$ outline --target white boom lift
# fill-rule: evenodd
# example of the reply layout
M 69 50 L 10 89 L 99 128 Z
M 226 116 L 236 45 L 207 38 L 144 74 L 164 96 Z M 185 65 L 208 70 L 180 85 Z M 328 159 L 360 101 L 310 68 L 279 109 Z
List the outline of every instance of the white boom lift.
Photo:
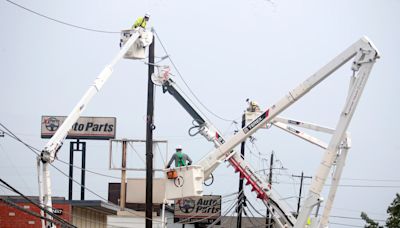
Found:
M 225 141 L 215 128 L 198 115 L 190 105 L 177 93 L 172 80 L 168 78 L 168 71 L 162 72 L 155 80 L 167 91 L 173 95 L 193 117 L 200 127 L 200 133 L 215 144 L 216 149 L 209 153 L 194 166 L 177 168 L 178 178 L 168 180 L 166 184 L 167 198 L 172 199 L 177 198 L 198 196 L 203 193 L 201 183 L 208 179 L 213 170 L 224 161 L 228 161 L 231 166 L 243 177 L 256 193 L 272 213 L 275 224 L 279 227 L 288 227 L 303 228 L 315 206 L 319 207 L 322 201 L 321 192 L 331 169 L 336 160 L 337 165 L 327 203 L 319 227 L 327 226 L 330 211 L 350 144 L 349 139 L 346 132 L 375 61 L 380 57 L 376 48 L 368 38 L 363 37 L 348 48 L 314 74 L 288 93 L 283 98 L 266 110 L 262 112 L 229 140 Z M 239 154 L 234 152 L 233 149 L 267 123 L 273 124 L 317 145 L 325 150 L 321 163 L 314 177 L 307 197 L 297 218 L 294 217 L 285 202 L 279 199 L 270 185 L 260 177 L 249 164 Z M 353 58 L 351 69 L 353 73 L 350 79 L 350 85 L 347 99 L 335 129 L 330 129 L 310 124 L 298 122 L 298 126 L 314 129 L 332 134 L 329 145 L 301 132 L 296 132 L 286 126 L 284 119 L 278 117 L 279 114 L 306 94 L 335 71 Z M 313 228 L 318 225 L 314 218 Z M 290 121 L 285 120 L 291 125 Z
M 247 180 L 247 184 L 252 185 L 252 191 L 256 191 L 257 197 L 261 199 L 272 213 L 275 223 L 280 227 L 294 227 L 299 228 L 304 226 L 313 208 L 321 203 L 320 194 L 331 168 L 338 154 L 337 166 L 329 197 L 333 201 L 342 170 L 349 145 L 349 141 L 346 134 L 347 129 L 373 65 L 379 56 L 378 51 L 370 41 L 364 37 L 355 43 L 313 75 L 290 92 L 275 104 L 265 111 L 260 113 L 252 122 L 248 124 L 229 140 L 225 141 L 215 127 L 205 121 L 177 91 L 172 80 L 168 78 L 168 71 L 166 70 L 154 78 L 155 83 L 162 85 L 165 93 L 167 91 L 175 97 L 178 101 L 193 117 L 199 128 L 199 133 L 214 143 L 216 149 L 209 153 L 195 165 L 178 169 L 179 177 L 174 180 L 167 181 L 167 193 L 169 199 L 181 197 L 198 196 L 202 194 L 202 183 L 209 178 L 212 172 L 224 161 L 228 161 L 241 176 Z M 346 103 L 335 130 L 329 129 L 308 124 L 297 124 L 302 127 L 315 128 L 333 134 L 330 144 L 326 145 L 314 138 L 298 131 L 296 135 L 325 149 L 325 154 L 312 183 L 308 196 L 297 218 L 293 216 L 285 202 L 280 199 L 274 191 L 254 170 L 241 156 L 233 151 L 235 147 L 264 125 L 270 123 L 293 132 L 285 126 L 284 120 L 279 121 L 277 115 L 299 99 L 344 64 L 354 57 L 352 65 L 353 74 Z M 80 115 L 95 94 L 98 93 L 111 74 L 114 66 L 122 57 L 134 59 L 144 58 L 144 48 L 152 42 L 152 33 L 139 29 L 132 32 L 122 31 L 122 41 L 124 45 L 121 50 L 108 66 L 103 70 L 54 135 L 45 146 L 38 160 L 38 173 L 42 164 L 42 170 L 39 176 L 40 194 L 41 203 L 45 205 L 52 212 L 51 191 L 49 165 L 53 162 L 71 127 L 78 119 Z M 320 225 L 325 227 L 331 209 L 326 206 Z M 55 227 L 50 222 L 46 227 Z M 179 178 L 183 178 L 184 182 L 179 182 Z
M 38 165 L 38 175 L 40 203 L 46 207 L 52 213 L 51 184 L 49 166 L 55 159 L 59 150 L 60 149 L 72 126 L 79 118 L 81 114 L 93 97 L 95 95 L 100 91 L 104 84 L 112 74 L 114 66 L 123 58 L 132 59 L 145 59 L 145 48 L 150 45 L 153 39 L 153 33 L 142 28 L 138 28 L 134 30 L 123 30 L 121 33 L 121 41 L 120 45 L 122 48 L 114 58 L 109 65 L 107 65 L 97 77 L 94 82 L 89 88 L 81 99 L 76 105 L 63 123 L 47 143 L 42 151 L 37 163 Z M 54 227 L 54 225 L 46 220 L 46 227 Z M 51 219 L 50 214 L 45 216 Z M 44 225 L 43 220 L 41 225 Z

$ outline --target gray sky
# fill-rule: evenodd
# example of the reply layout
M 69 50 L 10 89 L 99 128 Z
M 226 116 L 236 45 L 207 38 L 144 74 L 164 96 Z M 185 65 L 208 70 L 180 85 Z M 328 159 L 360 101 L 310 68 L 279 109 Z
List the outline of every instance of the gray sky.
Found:
M 400 33 L 398 29 L 400 1 L 303 1 L 227 0 L 198 2 L 170 0 L 132 1 L 29 1 L 17 0 L 19 4 L 53 18 L 73 24 L 98 30 L 117 31 L 129 28 L 137 17 L 149 11 L 152 15 L 150 24 L 154 26 L 172 58 L 188 84 L 198 97 L 210 110 L 227 119 L 239 119 L 245 107 L 245 98 L 256 99 L 264 109 L 273 104 L 288 91 L 304 80 L 363 35 L 367 35 L 379 49 L 382 57 L 375 65 L 349 129 L 352 134 L 352 145 L 343 175 L 342 185 L 371 186 L 375 187 L 339 187 L 332 214 L 338 216 L 359 217 L 361 210 L 368 212 L 372 218 L 385 219 L 386 209 L 400 188 L 400 174 L 398 166 L 400 143 L 397 137 L 400 124 L 396 117 L 399 111 L 399 97 L 400 81 L 396 74 L 399 63 Z M 5 1 L 0 1 L 0 59 L 2 70 L 0 77 L 1 104 L 0 121 L 28 143 L 41 149 L 47 141 L 40 139 L 40 116 L 45 115 L 67 115 L 105 65 L 109 63 L 119 49 L 119 34 L 96 33 L 69 27 L 43 18 L 23 10 Z M 139 61 L 122 60 L 116 67 L 112 77 L 83 113 L 87 116 L 117 116 L 117 138 L 145 139 L 147 66 Z M 277 167 L 283 165 L 287 170 L 276 171 L 276 186 L 283 198 L 297 195 L 299 181 L 287 177 L 304 171 L 306 175 L 314 175 L 322 155 L 321 150 L 274 128 L 256 133 L 258 151 L 250 143 L 247 157 L 257 170 L 264 168 L 257 156 L 269 159 L 270 151 L 275 150 Z M 344 102 L 351 73 L 349 64 L 344 67 L 282 114 L 283 116 L 334 127 Z M 196 162 L 212 149 L 212 145 L 200 137 L 192 138 L 186 134 L 192 120 L 171 96 L 165 95 L 157 87 L 155 115 L 155 138 L 168 140 L 170 151 L 177 144 L 181 144 Z M 0 138 L 0 177 L 28 195 L 37 195 L 35 155 L 9 137 Z M 118 176 L 118 172 L 108 171 L 108 142 L 88 142 L 87 168 L 102 173 Z M 224 195 L 237 190 L 237 177 L 231 168 L 222 165 L 215 173 L 216 181 L 205 192 Z M 114 180 L 87 173 L 87 186 L 106 198 L 107 183 Z M 55 196 L 67 196 L 67 179 L 55 170 L 52 170 L 53 192 Z M 216 126 L 229 137 L 235 128 L 230 121 L 222 121 L 201 108 Z M 356 225 L 363 225 L 362 220 L 331 218 L 331 222 Z M 68 141 L 59 153 L 59 158 L 68 162 Z M 156 56 L 165 55 L 159 42 L 156 42 Z M 127 165 L 133 167 L 144 165 L 138 160 Z M 67 171 L 66 165 L 56 162 L 57 167 Z M 287 201 L 295 208 L 297 199 Z M 184 88 L 183 82 L 176 76 L 177 83 Z M 259 210 L 264 210 L 260 202 L 255 202 Z M 130 172 L 130 177 L 144 175 Z M 88 193 L 89 200 L 98 198 Z M 255 196 L 248 192 L 249 197 L 254 201 Z M 331 227 L 343 227 L 334 223 Z M 78 187 L 75 192 L 78 199 Z

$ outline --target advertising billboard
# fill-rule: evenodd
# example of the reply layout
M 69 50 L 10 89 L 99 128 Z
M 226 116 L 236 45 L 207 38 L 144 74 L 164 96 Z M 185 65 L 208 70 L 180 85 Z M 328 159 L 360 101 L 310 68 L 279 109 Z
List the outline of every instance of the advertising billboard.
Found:
M 86 139 L 103 140 L 114 139 L 116 132 L 116 117 L 80 117 L 77 122 L 73 124 L 70 131 L 68 133 L 67 139 Z M 41 138 L 51 138 L 57 130 L 65 120 L 67 116 L 42 116 L 41 121 Z
M 177 223 L 181 222 L 182 223 L 197 223 L 210 224 L 212 223 L 221 216 L 221 195 L 205 195 L 198 198 L 184 198 L 175 200 L 174 217 L 174 222 Z

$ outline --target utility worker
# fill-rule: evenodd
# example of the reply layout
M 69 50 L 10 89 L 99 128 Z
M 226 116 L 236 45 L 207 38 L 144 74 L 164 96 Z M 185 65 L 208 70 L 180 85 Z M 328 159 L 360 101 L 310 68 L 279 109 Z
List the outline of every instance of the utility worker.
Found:
M 146 27 L 147 21 L 149 21 L 150 16 L 151 15 L 147 13 L 143 16 L 145 17 L 140 17 L 137 19 L 132 27 L 132 29 L 136 29 L 137 27 L 141 27 L 145 29 Z
M 257 102 L 255 101 L 251 101 L 250 100 L 249 105 L 247 109 L 247 111 L 252 112 L 260 111 L 260 108 Z
M 188 155 L 182 152 L 182 146 L 180 145 L 179 144 L 176 148 L 176 153 L 173 155 L 168 163 L 166 168 L 170 168 L 171 165 L 174 160 L 175 160 L 175 167 L 179 167 L 189 165 L 193 164 L 192 163 L 192 161 Z M 188 161 L 188 163 L 185 162 Z

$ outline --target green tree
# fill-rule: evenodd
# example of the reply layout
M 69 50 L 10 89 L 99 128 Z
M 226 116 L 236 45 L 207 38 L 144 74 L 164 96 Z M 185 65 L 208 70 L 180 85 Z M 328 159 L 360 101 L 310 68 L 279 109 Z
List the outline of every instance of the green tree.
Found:
M 387 210 L 388 216 L 389 216 L 386 221 L 386 227 L 389 228 L 400 228 L 400 194 L 396 192 L 396 197 L 390 205 Z M 368 215 L 364 212 L 361 213 L 361 217 L 366 223 L 365 228 L 380 228 L 384 226 L 379 226 L 379 223 L 368 217 Z
M 387 220 L 386 221 L 386 226 L 389 228 L 399 228 L 400 226 L 400 194 L 398 193 L 396 193 L 396 197 L 395 198 L 389 207 L 388 206 L 387 212 L 389 216 Z
M 365 212 L 361 212 L 361 218 L 366 221 L 367 224 L 363 227 L 368 228 L 378 228 L 380 227 L 378 222 L 376 222 L 372 219 L 368 217 L 368 216 Z

